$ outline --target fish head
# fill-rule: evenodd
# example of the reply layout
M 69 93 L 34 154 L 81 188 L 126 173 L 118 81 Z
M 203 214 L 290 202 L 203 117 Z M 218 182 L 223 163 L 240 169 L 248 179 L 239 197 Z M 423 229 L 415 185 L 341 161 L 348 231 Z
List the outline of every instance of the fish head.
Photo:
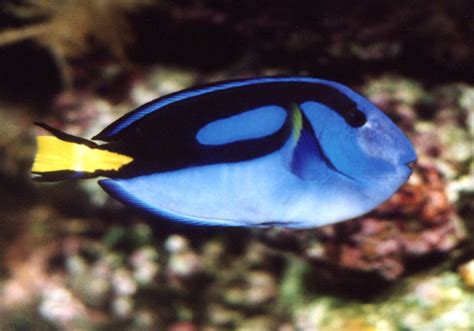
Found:
M 416 153 L 412 144 L 403 132 L 397 127 L 393 121 L 372 103 L 351 91 L 356 107 L 349 112 L 347 116 L 342 116 L 327 106 L 313 102 L 304 103 L 300 106 L 309 119 L 325 155 L 337 171 L 357 181 L 367 183 L 383 181 L 392 186 L 389 191 L 393 191 L 406 181 L 412 172 L 411 165 L 416 159 Z

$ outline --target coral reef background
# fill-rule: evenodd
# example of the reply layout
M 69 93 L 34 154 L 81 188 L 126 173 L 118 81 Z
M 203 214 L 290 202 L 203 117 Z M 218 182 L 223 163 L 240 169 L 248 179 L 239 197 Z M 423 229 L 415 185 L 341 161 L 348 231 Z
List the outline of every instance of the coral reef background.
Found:
M 448 1 L 303 1 L 124 0 L 9 0 L 0 3 L 0 330 L 169 330 L 178 331 L 234 329 L 241 330 L 474 330 L 474 64 L 474 3 L 468 0 Z M 69 133 L 89 137 L 126 112 L 150 100 L 191 85 L 226 79 L 277 74 L 308 75 L 339 81 L 365 94 L 399 124 L 412 140 L 420 157 L 410 181 L 391 199 L 369 215 L 343 223 L 306 231 L 207 228 L 186 226 L 155 219 L 119 204 L 102 192 L 94 180 L 39 185 L 32 182 L 29 173 L 35 149 L 34 136 L 43 132 L 32 123 L 41 120 Z

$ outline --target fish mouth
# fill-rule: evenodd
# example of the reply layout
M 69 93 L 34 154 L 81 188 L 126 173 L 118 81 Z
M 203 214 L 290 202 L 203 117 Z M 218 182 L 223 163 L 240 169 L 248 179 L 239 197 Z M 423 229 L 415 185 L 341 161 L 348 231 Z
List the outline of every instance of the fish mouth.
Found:
M 416 160 L 412 160 L 404 163 L 404 165 L 412 171 L 414 170 L 417 160 L 415 159 Z

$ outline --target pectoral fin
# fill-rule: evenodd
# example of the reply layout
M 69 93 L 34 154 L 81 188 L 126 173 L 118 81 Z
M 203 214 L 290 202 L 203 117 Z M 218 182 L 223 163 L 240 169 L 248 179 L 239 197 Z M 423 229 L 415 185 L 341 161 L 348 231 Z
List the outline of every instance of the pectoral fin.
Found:
M 320 180 L 326 177 L 332 166 L 330 162 L 325 155 L 313 130 L 309 122 L 303 113 L 295 103 L 292 107 L 292 112 L 293 132 L 291 138 L 290 146 L 288 153 L 286 153 L 287 163 L 289 170 L 298 177 L 304 180 Z

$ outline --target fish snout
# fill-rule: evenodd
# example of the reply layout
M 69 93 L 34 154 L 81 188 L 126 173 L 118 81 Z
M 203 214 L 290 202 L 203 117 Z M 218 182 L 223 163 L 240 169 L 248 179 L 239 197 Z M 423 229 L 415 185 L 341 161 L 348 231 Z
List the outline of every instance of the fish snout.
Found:
M 403 150 L 404 152 L 400 157 L 399 161 L 403 168 L 405 168 L 407 172 L 408 176 L 409 176 L 413 173 L 417 160 L 417 156 L 414 148 L 410 141 L 406 138 L 407 142 L 405 145 L 406 146 Z

